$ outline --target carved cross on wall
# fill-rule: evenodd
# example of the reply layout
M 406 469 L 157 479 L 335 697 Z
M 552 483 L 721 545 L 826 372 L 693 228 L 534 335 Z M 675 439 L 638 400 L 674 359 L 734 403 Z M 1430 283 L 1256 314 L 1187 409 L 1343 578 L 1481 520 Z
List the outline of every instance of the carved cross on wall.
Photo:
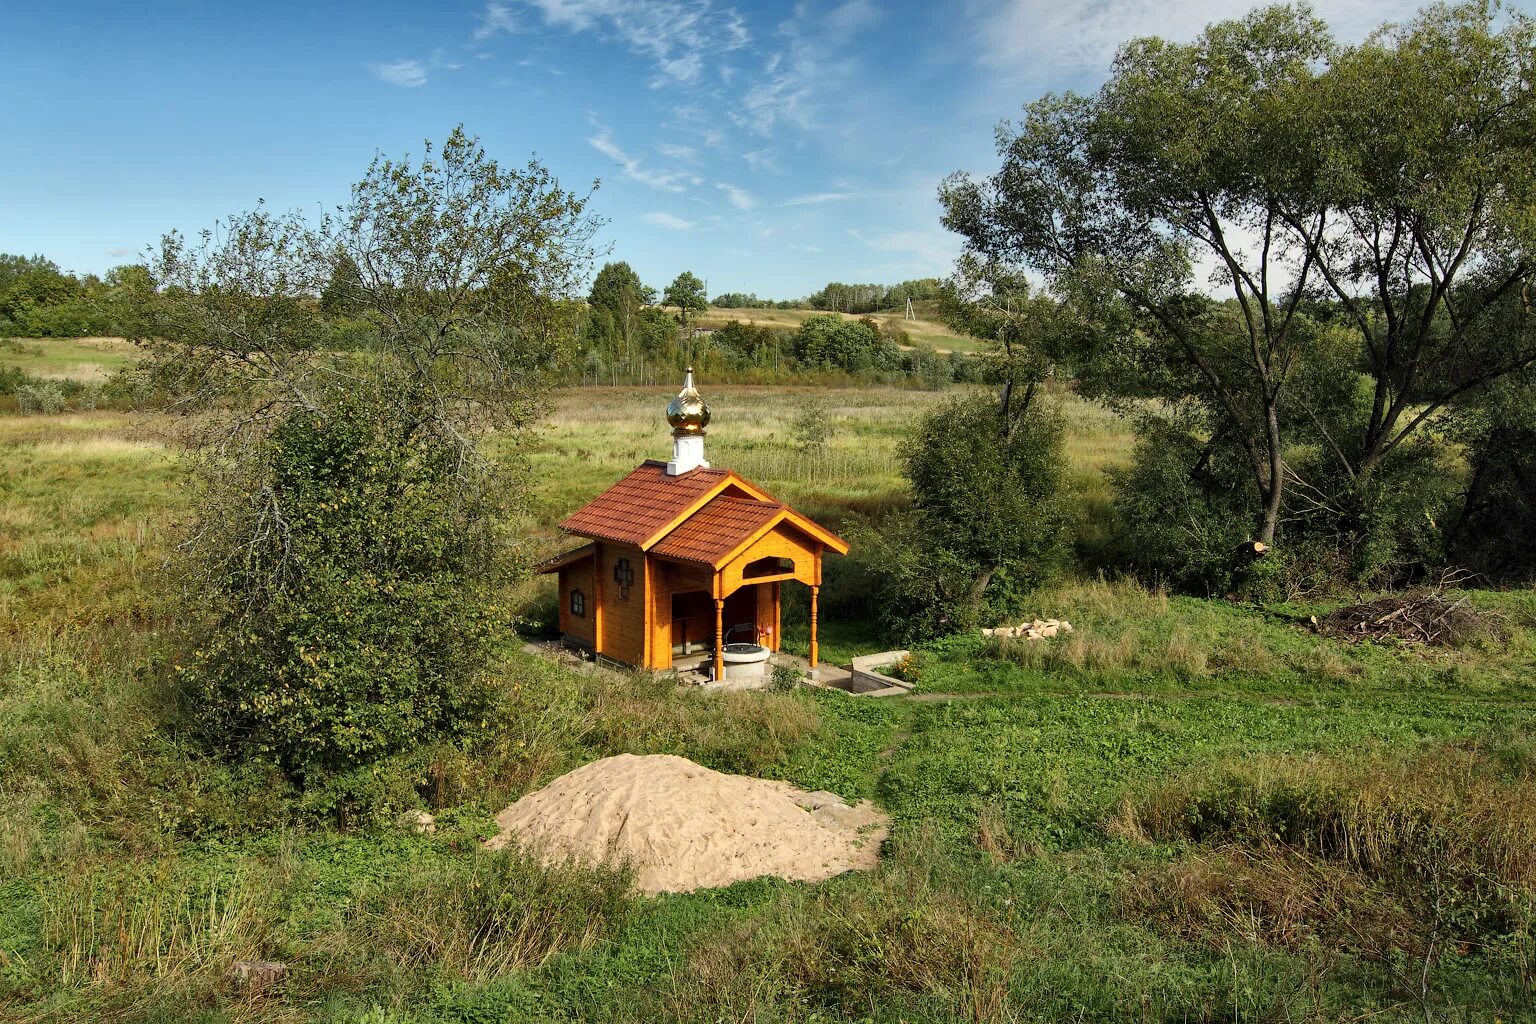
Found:
M 627 558 L 618 558 L 613 571 L 613 577 L 619 588 L 619 597 L 628 600 L 630 588 L 634 580 L 634 573 Z

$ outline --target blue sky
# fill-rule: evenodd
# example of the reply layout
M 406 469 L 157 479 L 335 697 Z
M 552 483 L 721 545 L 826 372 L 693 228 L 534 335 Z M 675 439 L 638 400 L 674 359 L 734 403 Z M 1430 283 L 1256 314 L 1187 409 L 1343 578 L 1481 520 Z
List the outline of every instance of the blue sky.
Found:
M 706 0 L 480 0 L 476 3 L 269 4 L 6 2 L 0 88 L 6 144 L 0 167 L 0 251 L 46 254 L 70 270 L 97 272 L 133 259 L 169 228 L 195 231 L 262 198 L 272 207 L 319 210 L 340 200 L 376 151 L 404 154 L 464 123 L 500 161 L 518 164 L 534 153 L 571 189 L 602 180 L 591 209 L 607 221 L 601 239 L 656 287 L 686 269 L 708 279 L 711 294 L 737 289 L 777 298 L 801 297 L 829 280 L 887 282 L 946 273 L 959 246 L 938 224 L 937 184 L 950 171 L 992 169 L 994 125 L 1043 92 L 1096 87 L 1121 40 L 1145 33 L 1190 39 L 1208 21 L 1243 10 L 1214 0 L 1181 3 L 1152 0 L 962 0 L 924 3 L 828 2 L 727 4 Z M 1416 5 L 1392 0 L 1324 0 L 1314 5 L 1344 39 L 1358 38 L 1383 20 L 1407 18 Z

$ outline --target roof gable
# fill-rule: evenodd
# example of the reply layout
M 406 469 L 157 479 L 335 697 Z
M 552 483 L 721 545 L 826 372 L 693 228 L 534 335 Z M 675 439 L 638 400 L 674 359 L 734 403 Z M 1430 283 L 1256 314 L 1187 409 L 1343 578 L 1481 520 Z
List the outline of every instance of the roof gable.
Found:
M 769 495 L 727 469 L 701 468 L 676 476 L 668 476 L 665 463 L 649 459 L 560 524 L 561 528 L 585 537 L 633 545 L 658 555 L 718 565 L 780 521 L 786 521 L 839 553 L 847 553 L 847 542 L 783 504 L 773 501 Z
M 754 536 L 776 519 L 786 506 L 779 503 L 722 495 L 714 498 L 670 532 L 651 549 L 654 554 L 712 565 L 738 547 L 746 537 Z
M 700 468 L 675 477 L 667 476 L 665 463 L 648 460 L 561 523 L 561 528 L 582 536 L 645 547 L 658 533 L 662 533 L 728 483 L 733 475 L 724 469 Z

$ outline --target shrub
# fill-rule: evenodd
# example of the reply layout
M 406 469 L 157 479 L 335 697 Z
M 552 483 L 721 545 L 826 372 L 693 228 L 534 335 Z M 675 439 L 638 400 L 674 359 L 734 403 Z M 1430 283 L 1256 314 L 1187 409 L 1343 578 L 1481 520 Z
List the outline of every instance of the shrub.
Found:
M 329 416 L 296 412 L 264 442 L 265 481 L 226 508 L 232 535 L 255 539 L 245 547 L 214 544 L 219 563 L 207 575 L 217 589 L 201 597 L 210 611 L 194 633 L 199 643 L 186 670 L 191 713 L 211 744 L 273 760 L 287 772 L 311 786 L 427 742 L 470 730 L 484 717 L 488 699 L 478 677 L 507 631 L 482 568 L 493 540 L 469 509 L 450 501 L 456 466 L 451 448 L 428 436 L 386 437 L 376 428 L 379 411 L 358 395 L 338 396 Z
M 19 385 L 15 391 L 19 410 L 25 413 L 56 414 L 63 410 L 65 398 L 63 388 L 58 382 L 47 380 L 41 380 Z
M 1220 594 L 1231 588 L 1235 550 L 1253 531 L 1252 507 L 1256 497 L 1251 475 L 1234 447 L 1217 442 L 1203 443 L 1189 430 L 1162 421 L 1148 420 L 1140 424 L 1130 467 L 1112 471 L 1116 517 L 1123 533 L 1119 543 L 1124 561 L 1146 579 L 1165 580 L 1179 589 L 1205 595 Z
M 1031 403 L 1015 401 L 1011 422 L 1004 424 L 999 400 L 986 396 L 954 399 L 941 405 L 922 421 L 904 451 L 905 469 L 912 486 L 913 506 L 939 562 L 964 563 L 974 567 L 966 617 L 998 618 L 1017 612 L 1029 590 L 1053 578 L 1067 552 L 1069 509 L 1063 493 L 1064 425 L 1058 412 L 1038 399 Z

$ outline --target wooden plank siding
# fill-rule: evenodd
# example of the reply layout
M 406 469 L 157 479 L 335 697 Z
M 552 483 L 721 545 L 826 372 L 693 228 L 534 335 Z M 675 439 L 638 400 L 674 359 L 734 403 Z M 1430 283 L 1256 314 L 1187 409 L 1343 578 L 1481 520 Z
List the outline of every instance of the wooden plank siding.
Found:
M 562 567 L 559 572 L 559 628 L 561 633 L 588 647 L 593 647 L 595 640 L 594 622 L 597 597 L 593 583 L 593 558 L 586 558 L 574 564 Z M 584 616 L 574 616 L 571 612 L 571 593 L 578 590 L 583 594 Z
M 646 625 L 645 556 L 638 547 L 620 544 L 598 543 L 595 569 L 602 596 L 598 626 L 600 634 L 599 653 L 630 665 L 644 665 L 646 652 Z M 635 578 L 630 585 L 627 599 L 621 596 L 621 588 L 612 575 L 620 559 L 627 559 Z

